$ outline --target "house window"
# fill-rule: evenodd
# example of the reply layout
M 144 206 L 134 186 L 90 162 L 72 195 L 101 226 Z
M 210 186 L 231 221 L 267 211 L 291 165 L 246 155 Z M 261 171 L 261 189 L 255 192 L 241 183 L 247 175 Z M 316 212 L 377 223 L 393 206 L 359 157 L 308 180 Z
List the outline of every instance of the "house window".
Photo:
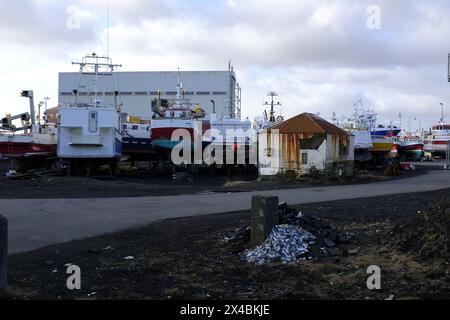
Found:
M 265 151 L 267 157 L 271 157 L 272 155 L 272 148 L 266 148 Z
M 316 134 L 309 138 L 300 139 L 299 143 L 300 147 L 300 149 L 307 150 L 318 150 L 326 138 L 326 134 Z
M 307 165 L 308 163 L 308 154 L 306 153 L 302 153 L 301 155 L 302 165 Z

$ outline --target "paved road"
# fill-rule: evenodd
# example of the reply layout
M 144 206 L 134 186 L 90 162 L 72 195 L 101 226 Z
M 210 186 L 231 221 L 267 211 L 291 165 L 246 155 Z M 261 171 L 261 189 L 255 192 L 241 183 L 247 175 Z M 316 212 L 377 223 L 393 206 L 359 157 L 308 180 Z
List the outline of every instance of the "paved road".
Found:
M 450 171 L 431 170 L 428 174 L 411 178 L 357 185 L 336 186 L 254 192 L 223 194 L 186 195 L 157 197 L 102 199 L 90 199 L 18 200 L 0 199 L 1 212 L 9 221 L 9 245 L 10 253 L 24 252 L 48 245 L 110 233 L 147 224 L 156 221 L 169 218 L 183 217 L 244 210 L 250 209 L 251 196 L 258 193 L 280 196 L 280 201 L 286 201 L 291 204 L 298 204 L 379 196 L 389 194 L 409 193 L 450 188 Z

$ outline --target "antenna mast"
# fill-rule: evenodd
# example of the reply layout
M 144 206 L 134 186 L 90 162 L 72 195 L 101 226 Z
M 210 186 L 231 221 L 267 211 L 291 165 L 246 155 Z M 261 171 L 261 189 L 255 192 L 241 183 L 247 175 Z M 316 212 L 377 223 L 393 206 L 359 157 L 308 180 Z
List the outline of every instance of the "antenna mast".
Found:
M 272 97 L 271 98 L 271 102 L 266 102 L 262 105 L 267 106 L 271 106 L 270 116 L 269 121 L 272 122 L 276 122 L 275 115 L 274 106 L 281 106 L 281 104 L 280 102 L 276 102 L 275 104 L 274 97 L 278 96 L 279 95 L 275 92 L 269 92 L 268 96 Z

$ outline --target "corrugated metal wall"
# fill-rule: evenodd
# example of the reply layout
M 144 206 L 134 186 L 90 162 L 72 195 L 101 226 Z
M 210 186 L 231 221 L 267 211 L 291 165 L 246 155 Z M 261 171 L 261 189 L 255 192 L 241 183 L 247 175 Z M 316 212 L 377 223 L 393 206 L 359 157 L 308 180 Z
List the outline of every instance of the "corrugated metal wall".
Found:
M 117 72 L 111 77 L 100 77 L 98 84 L 99 99 L 105 103 L 113 103 L 113 94 L 103 94 L 119 90 L 119 101 L 124 103 L 124 111 L 130 115 L 146 118 L 151 118 L 151 99 L 160 89 L 163 93 L 160 98 L 167 99 L 175 99 L 178 72 Z M 235 92 L 230 92 L 235 74 L 229 71 L 182 71 L 181 78 L 186 95 L 193 104 L 198 103 L 208 114 L 212 112 L 212 105 L 210 100 L 214 99 L 216 103 L 216 112 L 220 118 L 225 112 L 229 112 L 231 117 L 234 110 L 230 110 L 228 106 Z M 82 103 L 90 103 L 94 95 L 85 95 L 85 93 L 94 91 L 94 78 L 90 76 L 84 76 L 80 79 L 79 73 L 59 73 L 59 103 L 63 105 L 73 103 L 74 99 L 72 93 L 74 89 L 79 89 L 78 101 Z

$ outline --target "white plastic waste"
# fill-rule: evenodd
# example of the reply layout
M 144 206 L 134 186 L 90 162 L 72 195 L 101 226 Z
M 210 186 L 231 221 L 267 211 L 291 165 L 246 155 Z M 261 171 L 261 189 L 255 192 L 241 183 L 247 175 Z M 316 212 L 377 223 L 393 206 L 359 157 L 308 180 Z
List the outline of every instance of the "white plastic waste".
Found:
M 248 262 L 260 265 L 272 262 L 280 262 L 284 263 L 300 261 L 304 255 L 309 249 L 309 245 L 317 239 L 309 232 L 296 226 L 276 226 L 269 235 L 265 242 L 261 245 L 253 249 L 244 251 L 244 259 Z

